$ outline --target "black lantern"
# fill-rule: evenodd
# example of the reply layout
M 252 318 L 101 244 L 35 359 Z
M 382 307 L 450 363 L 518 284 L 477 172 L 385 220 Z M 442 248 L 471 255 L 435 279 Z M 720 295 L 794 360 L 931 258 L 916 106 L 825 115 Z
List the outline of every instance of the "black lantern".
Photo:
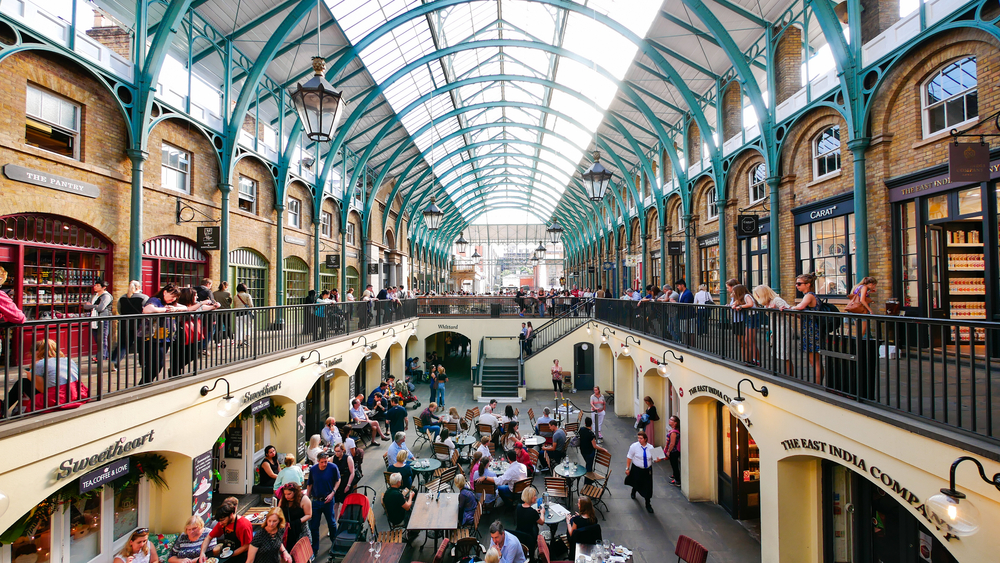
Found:
M 443 213 L 435 203 L 435 199 L 432 197 L 428 206 L 422 213 L 424 221 L 427 226 L 428 230 L 433 231 L 437 230 L 441 225 L 443 218 Z
M 321 57 L 315 57 L 311 60 L 315 75 L 304 84 L 299 83 L 290 95 L 299 118 L 303 125 L 304 131 L 309 139 L 316 142 L 329 142 L 333 139 L 335 130 L 341 119 L 346 102 L 342 97 L 342 93 L 335 91 L 324 76 L 326 68 L 325 59 Z
M 455 241 L 456 251 L 461 254 L 464 254 L 466 250 L 468 245 L 468 241 L 464 237 L 464 233 L 461 233 L 459 239 Z
M 534 256 L 533 256 L 536 260 L 540 260 L 544 259 L 546 249 L 540 240 L 538 247 L 534 251 Z
M 607 190 L 613 174 L 605 168 L 599 163 L 600 155 L 599 151 L 593 152 L 594 163 L 582 175 L 584 181 L 584 185 L 589 197 L 592 201 L 598 201 L 602 200 Z
M 473 261 L 473 263 L 478 263 L 478 262 L 481 257 L 481 256 L 478 252 L 478 250 L 474 250 L 474 252 L 471 257 Z
M 554 221 L 546 230 L 547 233 L 552 244 L 554 245 L 559 243 L 564 230 L 562 226 L 557 223 Z

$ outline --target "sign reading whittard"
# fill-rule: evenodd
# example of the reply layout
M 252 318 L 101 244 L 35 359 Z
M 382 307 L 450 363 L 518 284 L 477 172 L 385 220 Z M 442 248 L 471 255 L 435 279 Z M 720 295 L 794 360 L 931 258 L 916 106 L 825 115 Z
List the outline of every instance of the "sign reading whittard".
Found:
M 152 442 L 154 431 L 150 429 L 150 432 L 130 441 L 124 436 L 99 453 L 86 458 L 78 459 L 70 458 L 63 461 L 59 466 L 56 473 L 56 481 L 64 479 L 89 467 L 94 467 L 140 448 L 148 442 Z
M 847 466 L 853 466 L 858 472 L 870 474 L 874 482 L 881 483 L 886 490 L 897 495 L 906 503 L 910 505 L 930 523 L 940 531 L 944 532 L 946 537 L 952 537 L 947 533 L 948 525 L 928 508 L 918 497 L 887 472 L 872 464 L 867 463 L 865 459 L 843 448 L 822 441 L 803 438 L 791 438 L 780 442 L 785 451 L 807 449 L 823 453 L 840 460 Z
M 79 482 L 79 492 L 82 494 L 111 482 L 129 473 L 130 458 L 124 458 L 113 462 L 100 469 L 88 473 L 80 477 Z
M 12 164 L 7 164 L 3 166 L 4 175 L 9 179 L 26 183 L 93 198 L 99 197 L 100 191 L 97 186 L 35 170 L 26 168 Z
M 280 381 L 273 385 L 268 383 L 258 391 L 254 392 L 248 391 L 244 395 L 242 403 L 245 404 L 255 401 L 261 398 L 272 394 L 281 388 L 281 383 Z

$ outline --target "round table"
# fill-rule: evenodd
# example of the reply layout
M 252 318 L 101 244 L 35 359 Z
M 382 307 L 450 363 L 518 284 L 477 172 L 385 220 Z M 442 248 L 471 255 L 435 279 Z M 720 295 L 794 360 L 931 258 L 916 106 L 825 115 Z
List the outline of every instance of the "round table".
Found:
M 548 510 L 543 510 L 543 517 L 545 524 L 547 524 L 550 530 L 550 542 L 556 538 L 557 530 L 560 523 L 565 522 L 566 517 L 557 515 L 554 511 Z
M 421 481 L 424 481 L 426 476 L 431 474 L 442 466 L 442 462 L 435 458 L 417 458 L 411 463 L 411 467 Z M 425 467 L 421 466 L 423 463 L 427 463 Z
M 530 435 L 522 438 L 522 443 L 527 447 L 538 447 L 544 444 L 546 440 L 544 437 L 537 435 Z
M 454 441 L 457 449 L 459 450 L 460 460 L 464 461 L 468 461 L 470 456 L 462 454 L 463 450 L 470 447 L 478 442 L 478 440 L 470 435 L 462 433 Z
M 561 463 L 554 468 L 553 473 L 564 478 L 568 481 L 573 481 L 575 482 L 568 487 L 569 498 L 568 503 L 571 510 L 573 506 L 572 501 L 573 485 L 578 485 L 578 480 L 586 474 L 586 467 L 575 463 L 573 463 L 567 466 Z

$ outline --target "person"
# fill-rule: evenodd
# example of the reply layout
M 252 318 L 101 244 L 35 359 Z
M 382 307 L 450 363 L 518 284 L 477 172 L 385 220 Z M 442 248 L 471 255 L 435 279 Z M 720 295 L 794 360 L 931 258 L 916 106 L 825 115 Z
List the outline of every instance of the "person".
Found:
M 524 446 L 522 442 L 518 441 L 513 444 L 513 451 L 515 452 L 517 461 L 526 467 L 528 477 L 533 477 L 534 473 L 534 468 L 531 461 L 531 458 L 527 450 Z
M 448 412 L 440 415 L 438 419 L 442 422 L 454 423 L 458 424 L 461 419 L 457 407 L 453 406 L 449 408 Z
M 492 437 L 488 434 L 485 434 L 480 437 L 480 443 L 476 450 L 476 452 L 480 453 L 484 456 L 490 456 L 489 443 Z
M 558 359 L 553 359 L 553 365 L 550 369 L 553 389 L 554 389 L 554 400 L 556 401 L 564 399 L 563 388 L 563 381 L 562 370 Z
M 422 423 L 424 432 L 429 432 L 436 436 L 440 433 L 441 428 L 438 417 L 433 413 L 436 411 L 437 405 L 435 402 L 431 402 L 419 415 Z
M 6 291 L 0 291 L 0 322 L 14 324 L 22 324 L 27 320 L 22 311 L 18 309 L 16 305 Z M 8 275 L 7 270 L 0 266 L 0 286 L 6 283 Z
M 580 429 L 579 436 L 580 442 L 579 451 L 585 462 L 586 471 L 589 473 L 593 471 L 597 450 L 608 454 L 607 450 L 598 444 L 596 436 L 592 429 L 593 421 L 591 416 L 587 416 L 584 421 L 584 427 Z M 585 484 L 590 484 L 591 480 L 587 479 Z
M 455 476 L 454 484 L 455 490 L 459 491 L 459 506 L 458 510 L 459 516 L 459 525 L 460 527 L 472 524 L 474 521 L 475 513 L 478 503 L 478 499 L 472 489 L 467 486 L 466 476 L 460 473 Z
M 430 383 L 429 381 L 430 391 L 430 395 L 429 402 L 435 402 L 437 399 L 437 389 L 438 385 L 437 376 L 437 370 L 438 366 L 436 363 L 432 363 L 429 371 Z
M 578 513 L 566 516 L 567 539 L 569 540 L 571 557 L 575 557 L 575 545 L 580 544 L 593 544 L 600 543 L 601 537 L 601 532 L 591 498 L 581 495 L 578 500 Z
M 687 344 L 691 344 L 691 336 L 695 330 L 694 321 L 692 317 L 691 307 L 683 306 L 678 308 L 678 325 L 681 338 Z M 677 279 L 674 284 L 677 294 L 677 303 L 683 305 L 694 304 L 694 295 L 687 287 L 684 279 Z
M 772 316 L 770 327 L 772 334 L 770 340 L 774 349 L 774 355 L 778 361 L 783 361 L 785 365 L 785 373 L 789 375 L 794 374 L 794 368 L 791 360 L 789 323 L 791 319 L 784 318 L 788 315 Z M 753 297 L 762 306 L 769 309 L 782 310 L 789 308 L 789 304 L 767 285 L 761 284 L 754 288 Z
M 508 466 L 504 474 L 499 477 L 493 479 L 497 487 L 498 493 L 503 500 L 508 503 L 512 503 L 514 496 L 512 489 L 514 483 L 527 478 L 527 471 L 526 466 L 517 461 L 516 451 L 511 450 L 506 452 L 506 458 L 508 462 Z
M 306 453 L 307 458 L 311 465 L 317 462 L 318 453 L 324 450 L 321 444 L 322 440 L 321 436 L 317 434 L 310 437 Z
M 694 296 L 694 303 L 697 305 L 713 305 L 714 302 L 710 292 L 709 293 L 707 284 L 700 284 Z M 710 312 L 708 308 L 704 307 L 698 307 L 696 312 L 697 318 L 697 326 L 698 334 L 707 334 L 708 320 Z
M 436 444 L 443 444 L 447 446 L 449 451 L 447 455 L 443 454 L 435 453 L 435 458 L 441 461 L 449 461 L 452 459 L 456 446 L 450 436 L 450 432 L 448 428 L 441 428 L 440 432 L 433 442 Z
M 678 415 L 671 415 L 668 420 L 669 429 L 667 433 L 667 444 L 665 449 L 672 469 L 671 484 L 677 487 L 681 487 L 680 455 L 680 423 Z
M 387 452 L 387 459 L 392 460 L 396 459 L 398 453 L 403 451 L 407 455 L 407 459 L 414 460 L 414 456 L 405 443 L 406 435 L 402 430 L 394 434 L 394 440 L 389 446 Z
M 179 534 L 168 552 L 167 563 L 197 563 L 202 543 L 209 538 L 209 548 L 214 546 L 215 540 L 209 537 L 209 530 L 205 528 L 205 524 L 202 518 L 196 515 L 191 515 L 185 524 L 183 533 Z
M 653 460 L 653 452 L 654 446 L 648 442 L 647 434 L 640 430 L 637 434 L 637 441 L 632 444 L 628 451 L 626 461 L 626 475 L 625 484 L 631 487 L 631 498 L 635 500 L 637 493 L 644 498 L 647 511 L 653 513 L 651 502 L 653 482 L 652 477 L 652 464 L 659 460 Z
M 652 434 L 654 427 L 654 422 L 659 420 L 658 412 L 654 404 L 653 400 L 649 395 L 644 398 L 644 403 L 646 407 L 645 411 L 641 414 L 636 416 L 636 429 L 645 431 L 648 437 Z M 654 441 L 649 440 L 651 444 Z
M 415 473 L 409 462 L 413 457 L 409 451 L 400 449 L 394 458 L 388 458 L 396 460 L 386 470 L 391 473 L 396 473 L 402 476 L 403 482 L 403 487 L 407 489 L 411 489 Z
M 437 387 L 437 394 L 436 401 L 441 409 L 445 404 L 445 385 L 448 381 L 445 368 L 443 365 L 438 365 L 438 372 L 436 377 Z
M 567 438 L 565 431 L 559 427 L 560 424 L 558 420 L 551 420 L 549 424 L 552 434 L 552 442 L 544 444 L 542 448 L 546 461 L 546 465 L 549 469 L 553 468 L 561 462 L 565 456 L 566 452 Z
M 137 331 L 140 322 L 135 320 L 118 321 L 118 334 L 117 345 L 113 348 L 110 359 L 115 369 L 119 368 L 122 357 L 136 350 Z M 148 296 L 141 292 L 141 283 L 136 280 L 131 280 L 128 289 L 118 300 L 118 314 L 131 316 L 142 314 L 142 309 L 148 300 Z
M 252 487 L 252 492 L 259 493 L 267 495 L 272 494 L 275 488 L 274 484 L 280 469 L 277 459 L 277 455 L 276 448 L 272 445 L 267 445 L 264 450 L 264 457 L 258 468 L 259 482 Z
M 170 376 L 174 377 L 180 375 L 187 364 L 197 359 L 199 347 L 203 345 L 207 328 L 203 325 L 202 315 L 186 315 L 177 320 L 178 327 L 171 350 Z M 190 312 L 214 310 L 218 306 L 210 299 L 198 301 L 196 290 L 190 288 L 184 288 L 179 291 L 177 299 L 177 304 L 184 307 L 184 311 Z
M 877 279 L 871 276 L 866 276 L 854 287 L 850 293 L 850 300 L 845 308 L 845 312 L 857 314 L 874 314 L 871 305 L 873 301 L 872 295 L 876 292 Z M 863 320 L 861 324 L 861 334 L 867 334 L 868 330 L 868 320 Z
M 219 289 L 212 293 L 212 297 L 219 305 L 219 309 L 227 311 L 233 309 L 233 298 L 229 290 L 229 283 L 226 281 L 221 281 L 219 285 Z M 233 319 L 230 314 L 220 314 L 217 318 L 218 325 L 216 332 L 216 339 L 221 346 L 221 340 L 231 338 L 234 330 Z
M 478 453 L 473 456 L 473 463 L 470 469 L 470 475 L 473 479 L 475 483 L 487 482 L 487 481 L 495 483 L 497 477 L 494 471 L 490 467 L 492 459 L 489 455 L 482 455 L 477 458 Z M 496 494 L 491 494 L 483 493 L 482 501 L 486 504 L 491 504 L 495 502 Z
M 757 304 L 745 285 L 739 283 L 734 278 L 726 282 L 731 295 L 730 306 L 733 311 L 733 331 L 742 344 L 742 354 L 744 362 L 754 366 L 760 365 L 756 343 L 756 330 L 759 317 L 751 311 Z M 731 286 L 728 282 L 736 282 Z
M 345 302 L 354 302 L 355 300 L 354 289 L 353 287 L 347 289 L 347 291 L 345 295 Z
M 299 483 L 292 482 L 284 485 L 279 492 L 279 501 L 278 505 L 282 512 L 288 527 L 284 543 L 286 550 L 290 552 L 298 541 L 303 538 L 309 538 L 309 529 L 306 523 L 312 518 L 312 509 L 311 502 L 305 496 Z
M 240 311 L 242 309 L 249 309 L 254 306 L 253 297 L 249 294 L 247 286 L 242 283 L 237 283 L 237 292 L 233 308 L 238 311 L 235 315 L 237 346 L 243 347 L 248 345 L 248 338 L 250 330 L 253 325 L 253 312 L 248 310 Z
M 331 446 L 336 443 L 343 441 L 341 434 L 336 424 L 335 418 L 331 416 L 326 419 L 325 425 L 321 431 L 322 442 L 324 445 Z
M 320 515 L 325 516 L 327 523 L 330 538 L 335 538 L 337 531 L 336 519 L 333 509 L 333 503 L 335 492 L 339 487 L 341 479 L 340 473 L 336 466 L 330 463 L 327 452 L 320 452 L 317 464 L 311 467 L 309 473 L 310 477 L 307 492 L 312 504 L 312 517 L 309 523 L 313 552 L 318 558 L 319 548 L 319 531 L 321 520 Z
M 173 326 L 177 322 L 172 318 L 158 318 L 148 321 L 143 321 L 142 327 L 144 340 L 139 347 L 139 362 L 142 368 L 142 384 L 148 384 L 157 378 L 165 363 L 166 352 L 170 349 L 173 338 Z M 148 299 L 142 311 L 145 315 L 154 315 L 185 311 L 188 309 L 176 302 L 180 292 L 172 283 L 167 283 L 153 296 Z
M 513 405 L 509 404 L 505 406 L 504 413 L 498 420 L 504 425 L 503 432 L 505 433 L 509 433 L 514 423 L 518 421 Z
M 346 452 L 345 444 L 341 443 L 334 446 L 334 455 L 330 462 L 336 466 L 341 478 L 335 490 L 334 501 L 334 515 L 339 514 L 341 506 L 349 492 L 354 488 L 356 481 L 355 463 L 353 457 Z
M 516 419 L 506 424 L 507 432 L 501 437 L 500 442 L 504 450 L 508 450 L 513 451 L 516 443 L 523 439 L 518 430 L 519 423 Z
M 295 462 L 295 456 L 290 453 L 285 455 L 284 460 L 284 467 L 278 473 L 273 485 L 274 495 L 280 498 L 279 491 L 282 487 L 293 482 L 300 485 L 304 482 L 304 475 L 301 469 Z
M 371 444 L 374 448 L 380 446 L 380 442 L 376 441 L 376 436 L 384 439 L 386 438 L 382 431 L 381 426 L 378 422 L 369 420 L 368 414 L 364 410 L 360 399 L 354 398 L 351 403 L 352 407 L 349 411 L 349 415 L 351 422 L 355 424 L 367 422 L 371 433 Z
M 488 549 L 484 556 L 484 563 L 500 563 L 500 554 L 496 547 L 492 547 Z
M 820 344 L 820 329 L 818 320 L 812 315 L 807 314 L 803 319 L 801 325 L 801 350 L 807 354 L 809 364 L 814 372 L 815 384 L 822 385 L 822 363 L 819 358 Z M 814 292 L 816 277 L 813 273 L 808 273 L 797 276 L 795 282 L 796 290 L 803 293 L 803 298 L 798 304 L 789 308 L 790 310 L 807 311 L 816 311 L 819 305 L 819 301 Z
M 372 405 L 372 409 L 368 412 L 369 418 L 374 424 L 379 425 L 381 430 L 381 422 L 385 420 L 385 415 L 389 407 L 389 402 L 382 391 L 376 390 Z
M 212 289 L 213 281 L 208 278 L 203 278 L 200 285 L 193 288 L 196 295 L 196 301 L 213 305 L 212 309 L 217 309 L 222 305 L 214 300 Z M 214 318 L 205 317 L 202 321 L 203 325 L 203 339 L 199 344 L 199 349 L 203 355 L 207 354 L 207 347 L 209 342 L 214 338 L 215 330 Z
M 106 289 L 109 284 L 104 280 L 98 280 L 91 286 L 94 294 L 90 302 L 82 304 L 83 310 L 89 311 L 91 317 L 111 317 L 113 297 Z M 91 321 L 90 325 L 93 339 L 100 354 L 100 359 L 109 360 L 110 321 L 106 320 Z M 97 362 L 99 357 L 93 356 L 90 361 Z
M 252 540 L 248 552 L 247 563 L 292 563 L 292 559 L 290 554 L 283 544 L 286 523 L 282 510 L 278 508 L 273 508 L 268 511 L 262 528 L 257 531 Z
M 536 505 L 538 494 L 536 489 L 532 486 L 528 486 L 521 493 L 521 503 L 515 509 L 515 530 L 520 538 L 525 539 L 525 544 L 528 548 L 530 553 L 534 553 L 537 548 L 537 540 L 539 533 L 539 525 L 545 523 L 541 511 Z
M 490 549 L 496 549 L 499 553 L 499 559 L 500 563 L 525 563 L 526 560 L 520 542 L 511 533 L 506 531 L 499 520 L 495 520 L 490 526 L 489 530 L 491 539 Z
M 208 536 L 203 540 L 200 551 L 199 558 L 200 563 L 206 563 L 206 552 L 212 539 L 218 541 L 212 553 L 218 555 L 225 547 L 232 551 L 232 555 L 225 561 L 229 563 L 246 563 L 248 550 L 253 537 L 252 524 L 245 518 L 240 517 L 237 512 L 237 502 L 226 499 L 216 511 L 215 516 L 217 523 Z
M 534 334 L 534 330 L 531 322 L 530 321 L 526 323 L 526 327 L 524 343 L 525 353 L 526 356 L 530 356 L 533 352 L 532 348 L 533 344 Z
M 363 476 L 364 449 L 357 446 L 355 440 L 351 437 L 352 431 L 350 426 L 345 427 L 343 444 L 345 448 L 345 452 L 353 458 L 355 465 L 356 481 L 359 481 Z
M 381 381 L 378 387 L 375 388 L 370 394 L 365 404 L 369 410 L 374 409 L 378 406 L 381 397 L 383 397 L 387 394 L 389 387 L 388 381 Z
M 598 386 L 593 387 L 593 394 L 590 398 L 590 403 L 595 423 L 596 434 L 598 441 L 603 441 L 602 426 L 606 411 L 606 402 L 602 395 Z
M 50 339 L 35 341 L 33 357 L 35 361 L 31 368 L 29 376 L 16 381 L 7 394 L 9 406 L 0 401 L 0 412 L 6 413 L 8 407 L 15 406 L 29 411 L 62 405 L 89 397 L 89 388 L 79 382 L 79 370 L 76 362 L 58 348 L 57 341 Z
M 139 528 L 132 532 L 122 549 L 113 559 L 113 563 L 158 563 L 159 559 L 155 548 L 151 548 L 149 541 L 149 532 L 148 528 Z
M 309 289 L 303 302 L 304 308 L 304 321 L 302 329 L 302 334 L 312 334 L 313 340 L 317 340 L 317 332 L 318 324 L 315 315 L 316 307 L 311 307 L 311 305 L 315 305 L 318 299 L 316 289 Z
M 495 436 L 499 427 L 499 419 L 493 412 L 491 408 L 488 412 L 485 408 L 479 418 L 478 424 L 482 425 L 485 424 L 489 425 L 491 429 L 491 435 Z
M 415 495 L 414 491 L 409 491 L 405 497 L 401 488 L 402 480 L 401 475 L 397 473 L 393 473 L 389 479 L 389 487 L 384 494 L 382 500 L 383 507 L 385 508 L 387 519 L 392 526 L 398 526 L 407 527 Z

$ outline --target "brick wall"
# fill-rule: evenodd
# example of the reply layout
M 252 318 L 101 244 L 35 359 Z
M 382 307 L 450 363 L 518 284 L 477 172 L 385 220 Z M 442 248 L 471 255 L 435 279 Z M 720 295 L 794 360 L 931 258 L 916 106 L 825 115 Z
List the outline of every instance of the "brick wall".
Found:
M 722 108 L 723 121 L 722 128 L 722 141 L 728 140 L 741 132 L 743 126 L 742 121 L 742 93 L 740 83 L 734 80 L 729 83 L 723 91 Z
M 899 14 L 899 0 L 861 0 L 860 3 L 862 7 L 861 20 L 862 43 L 866 43 L 874 38 L 897 22 L 900 19 Z
M 688 127 L 686 143 L 687 167 L 701 160 L 702 156 L 702 142 L 700 131 L 697 125 L 692 121 Z
M 131 59 L 132 38 L 129 31 L 115 26 L 110 26 L 106 27 L 95 27 L 87 30 L 86 34 L 119 55 L 128 60 Z
M 775 50 L 775 91 L 776 103 L 780 104 L 789 98 L 802 87 L 802 72 L 801 67 L 803 60 L 802 32 L 798 26 L 790 25 L 783 30 Z

